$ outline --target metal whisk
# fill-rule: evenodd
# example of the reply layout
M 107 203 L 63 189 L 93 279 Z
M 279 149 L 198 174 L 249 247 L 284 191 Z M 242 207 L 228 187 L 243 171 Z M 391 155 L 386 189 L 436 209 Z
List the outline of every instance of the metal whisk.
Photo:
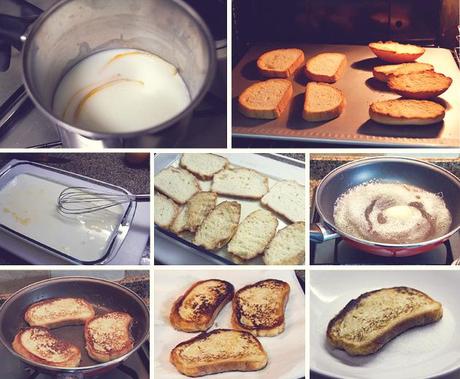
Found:
M 68 187 L 61 192 L 58 198 L 58 211 L 64 214 L 82 214 L 96 212 L 129 202 L 133 201 L 140 202 L 150 201 L 150 194 L 130 195 L 122 193 L 106 193 L 96 191 L 90 188 L 82 187 Z

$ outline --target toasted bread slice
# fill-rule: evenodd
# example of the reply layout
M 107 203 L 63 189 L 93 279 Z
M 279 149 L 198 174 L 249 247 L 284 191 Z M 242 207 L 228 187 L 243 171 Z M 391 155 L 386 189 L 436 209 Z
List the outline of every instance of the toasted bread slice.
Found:
M 347 67 L 347 59 L 345 55 L 340 53 L 321 53 L 307 60 L 305 70 L 306 74 L 309 79 L 316 82 L 334 83 L 342 77 Z
M 179 207 L 170 199 L 160 194 L 155 194 L 154 199 L 154 222 L 162 228 L 169 229 L 175 220 L 177 216 L 179 211 Z
M 404 63 L 400 64 L 390 65 L 377 66 L 373 68 L 373 76 L 377 79 L 383 82 L 387 82 L 391 75 L 395 75 L 395 76 L 418 72 L 429 71 L 434 71 L 434 67 L 430 64 L 426 63 L 413 62 L 411 63 Z
M 337 117 L 342 113 L 345 106 L 345 98 L 342 92 L 338 89 L 328 84 L 311 82 L 306 85 L 305 100 L 303 110 L 303 117 L 305 120 L 314 122 L 331 120 Z
M 393 91 L 404 97 L 414 99 L 427 99 L 438 96 L 447 90 L 450 86 L 452 82 L 452 79 L 434 71 L 426 71 L 422 72 L 418 72 L 402 75 L 396 75 L 398 76 L 391 75 L 388 81 L 388 87 Z
M 133 349 L 134 343 L 130 331 L 133 319 L 128 313 L 122 312 L 110 312 L 103 315 L 95 317 L 85 323 L 84 334 L 86 342 L 86 349 L 90 357 L 99 362 L 107 362 L 123 356 Z
M 154 179 L 154 188 L 179 204 L 185 204 L 193 195 L 201 190 L 200 186 L 195 176 L 186 170 L 173 167 L 168 167 L 157 174 Z
M 283 112 L 285 111 L 293 96 L 293 87 L 291 81 L 284 79 L 270 79 L 262 82 L 254 83 L 242 92 L 238 99 L 240 112 L 247 117 L 261 119 L 274 119 L 280 117 Z
M 245 330 L 257 336 L 275 336 L 283 332 L 285 328 L 285 308 L 288 301 L 290 289 L 289 284 L 280 280 L 272 279 L 267 279 L 242 288 L 235 293 L 232 304 L 232 326 L 237 329 L 241 330 Z
M 292 222 L 305 221 L 305 187 L 302 185 L 294 181 L 287 180 L 285 181 L 281 181 L 274 185 L 269 191 L 261 200 L 261 203 L 271 209 L 275 212 L 285 217 Z
M 170 357 L 170 361 L 176 368 L 181 373 L 188 376 L 195 377 L 231 371 L 254 371 L 262 369 L 267 365 L 268 359 L 267 354 L 259 341 L 254 336 L 247 332 L 225 329 L 216 329 L 208 333 L 203 333 L 191 339 L 177 345 L 171 352 Z
M 424 54 L 425 50 L 421 47 L 415 45 L 407 44 L 402 44 L 397 42 L 389 41 L 384 42 L 380 41 L 371 43 L 368 46 L 377 57 L 384 61 L 391 63 L 399 63 L 412 62 Z
M 226 245 L 233 236 L 238 226 L 241 212 L 241 205 L 235 201 L 224 201 L 216 206 L 204 220 L 202 224 L 199 226 L 194 238 L 193 243 L 208 250 L 216 250 Z
M 187 215 L 187 204 L 180 208 L 177 215 L 172 222 L 169 227 L 169 230 L 178 235 L 181 233 L 186 231 Z M 156 220 L 155 223 L 157 223 Z
M 438 103 L 426 100 L 396 99 L 376 102 L 371 104 L 369 110 L 370 118 L 378 123 L 390 125 L 426 125 L 441 122 L 445 115 L 445 108 Z
M 263 260 L 266 265 L 301 265 L 305 263 L 305 222 L 296 222 L 278 231 L 277 233 L 268 246 L 264 253 Z
M 287 78 L 294 74 L 299 67 L 301 67 L 305 59 L 303 51 L 296 48 L 290 48 L 286 49 L 278 49 L 266 52 L 259 57 L 257 61 L 257 67 L 262 75 L 268 77 L 272 77 Z
M 40 326 L 52 329 L 53 328 L 70 325 L 79 325 L 84 323 L 95 315 L 95 311 L 93 305 L 81 298 L 51 298 L 33 304 L 27 308 L 24 317 L 25 321 L 31 326 Z
M 192 197 L 187 204 L 187 216 L 186 229 L 192 232 L 195 232 L 209 214 L 216 206 L 217 198 L 217 194 L 214 192 L 199 192 Z
M 422 292 L 412 288 L 404 287 L 396 287 L 377 290 L 365 293 L 349 302 L 329 323 L 327 329 L 327 339 L 334 347 L 344 350 L 351 355 L 366 355 L 374 353 L 381 349 L 386 343 L 405 331 L 416 326 L 422 326 L 439 320 L 443 315 L 442 305 Z
M 235 168 L 233 169 L 227 169 L 220 172 L 214 176 L 212 184 L 211 190 L 221 195 L 253 199 L 260 199 L 269 191 L 268 182 L 268 178 L 254 170 L 243 168 Z
M 238 227 L 237 231 L 228 245 L 228 252 L 233 254 L 244 260 L 251 259 L 264 252 L 265 248 L 275 235 L 278 224 L 278 220 L 270 211 L 259 209 L 249 214 Z
M 22 356 L 27 359 L 37 363 L 55 367 L 78 367 L 81 359 L 81 352 L 78 347 L 68 342 L 62 340 L 53 335 L 48 328 L 35 326 L 21 330 L 15 337 L 12 343 L 13 349 Z
M 180 162 L 180 166 L 186 169 L 202 180 L 210 180 L 218 172 L 227 167 L 229 163 L 227 159 L 218 155 L 212 154 L 188 153 L 184 153 L 181 158 Z
M 175 329 L 187 332 L 207 331 L 213 324 L 215 319 L 225 305 L 233 298 L 234 292 L 234 288 L 231 283 L 217 279 L 210 279 L 195 283 L 181 296 L 177 299 L 172 307 L 170 314 L 170 320 L 171 324 Z

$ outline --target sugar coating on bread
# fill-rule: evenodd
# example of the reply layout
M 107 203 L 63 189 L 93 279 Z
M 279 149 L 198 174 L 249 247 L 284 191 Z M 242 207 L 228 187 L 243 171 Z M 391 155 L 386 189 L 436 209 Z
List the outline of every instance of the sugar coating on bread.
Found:
M 406 63 L 390 65 L 377 66 L 373 68 L 373 74 L 377 79 L 382 81 L 386 83 L 391 75 L 402 75 L 417 72 L 430 71 L 434 71 L 434 67 L 430 64 L 426 63 L 414 62 Z
M 154 199 L 154 222 L 161 227 L 168 229 L 172 225 L 176 218 L 179 211 L 179 207 L 170 199 L 164 196 L 159 194 L 155 194 Z M 177 225 L 174 227 L 177 228 Z
M 200 153 L 184 153 L 181 158 L 180 165 L 198 177 L 203 180 L 207 180 L 211 179 L 215 174 L 228 166 L 228 160 L 225 158 L 214 154 Z
M 390 100 L 375 102 L 370 105 L 369 111 L 371 119 L 378 122 L 386 124 L 392 124 L 411 125 L 409 124 L 419 125 L 430 124 L 442 121 L 445 115 L 445 108 L 436 102 L 425 100 L 397 99 L 393 100 Z
M 275 184 L 261 200 L 262 204 L 268 207 L 277 213 L 284 216 L 292 222 L 305 221 L 305 187 L 297 182 L 289 180 L 281 181 Z
M 270 265 L 297 265 L 304 264 L 305 260 L 305 222 L 296 222 L 278 231 L 277 233 L 268 246 L 264 253 L 263 259 L 265 264 Z
M 452 82 L 451 78 L 439 73 L 432 71 L 424 71 L 422 72 L 416 72 L 403 75 L 390 76 L 388 80 L 388 85 L 390 89 L 404 97 L 416 99 L 426 99 L 438 96 L 447 90 L 450 86 Z
M 154 178 L 154 188 L 179 204 L 185 204 L 195 193 L 200 191 L 200 186 L 195 176 L 186 170 L 173 167 L 168 167 L 157 174 Z
M 347 64 L 347 59 L 345 55 L 340 53 L 321 53 L 307 60 L 305 72 L 308 78 L 314 81 L 319 82 L 334 83 L 342 77 L 345 71 Z
M 262 75 L 269 77 L 277 77 L 286 78 L 293 74 L 302 64 L 305 58 L 302 50 L 295 48 L 289 48 L 287 49 L 277 49 L 266 52 L 259 57 L 257 61 L 257 66 Z
M 211 188 L 214 192 L 223 195 L 231 196 L 254 199 L 261 199 L 268 191 L 268 178 L 254 170 L 243 168 L 235 168 L 233 169 L 225 169 L 214 176 Z
M 259 209 L 249 214 L 241 223 L 232 239 L 228 245 L 228 252 L 233 254 L 245 260 L 253 258 L 260 254 L 262 254 L 268 244 L 275 235 L 278 224 L 277 218 L 269 211 L 263 209 Z

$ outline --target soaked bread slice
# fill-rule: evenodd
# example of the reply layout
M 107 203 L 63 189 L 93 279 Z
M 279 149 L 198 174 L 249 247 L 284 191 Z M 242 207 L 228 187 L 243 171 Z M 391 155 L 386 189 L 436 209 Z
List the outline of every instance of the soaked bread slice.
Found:
M 209 180 L 218 172 L 227 167 L 229 163 L 227 159 L 218 155 L 213 154 L 187 153 L 183 153 L 180 162 L 181 167 L 182 167 L 189 171 L 202 180 Z
M 164 196 L 159 194 L 155 194 L 154 199 L 154 222 L 161 227 L 167 229 L 172 225 L 175 220 L 177 216 L 179 211 L 179 207 L 170 199 Z
M 293 74 L 303 63 L 305 59 L 303 51 L 296 48 L 289 48 L 287 49 L 278 49 L 266 52 L 259 57 L 257 61 L 257 67 L 262 75 L 268 77 L 274 77 L 287 78 Z
M 381 289 L 364 293 L 356 299 L 351 300 L 329 323 L 327 329 L 327 339 L 333 347 L 344 350 L 351 355 L 368 355 L 376 352 L 392 339 L 409 329 L 418 326 L 422 326 L 439 320 L 443 313 L 441 304 L 422 292 L 412 288 L 404 287 L 394 287 Z
M 282 215 L 292 222 L 305 221 L 305 187 L 294 181 L 287 180 L 285 181 L 281 181 L 274 185 L 269 191 L 261 200 L 261 203 L 271 209 L 278 214 Z
M 268 246 L 264 253 L 263 260 L 266 265 L 300 265 L 305 263 L 305 222 L 297 222 L 286 227 L 277 232 L 277 233 Z
M 434 67 L 430 64 L 426 63 L 412 62 L 414 63 L 404 63 L 400 64 L 390 65 L 377 66 L 373 68 L 373 76 L 377 79 L 383 82 L 387 82 L 391 75 L 396 75 L 395 76 L 418 72 L 429 71 L 434 71 Z
M 333 119 L 337 117 L 342 113 L 345 106 L 345 98 L 342 92 L 338 89 L 328 84 L 311 82 L 306 85 L 305 100 L 303 110 L 303 118 L 308 121 L 324 121 Z
M 254 336 L 247 332 L 225 329 L 217 329 L 207 333 L 203 333 L 191 339 L 177 345 L 170 353 L 170 361 L 176 368 L 181 373 L 188 376 L 194 377 L 231 371 L 254 371 L 262 369 L 267 365 L 268 359 L 267 354 L 259 341 Z
M 170 320 L 171 324 L 175 329 L 187 332 L 207 331 L 213 324 L 215 319 L 225 305 L 233 298 L 234 292 L 234 288 L 231 283 L 217 279 L 211 279 L 202 281 L 195 283 L 181 296 L 175 301 L 170 313 Z
M 342 77 L 347 67 L 347 59 L 345 55 L 340 53 L 321 53 L 311 58 L 307 61 L 305 71 L 308 78 L 313 81 L 317 82 L 334 83 Z
M 291 81 L 284 79 L 270 79 L 262 82 L 254 83 L 242 92 L 238 99 L 240 112 L 247 117 L 261 119 L 274 119 L 280 117 L 281 115 L 286 109 L 293 96 L 293 87 Z
M 376 56 L 384 61 L 391 63 L 399 63 L 412 62 L 424 54 L 425 50 L 421 47 L 414 45 L 397 43 L 399 42 L 388 41 L 384 42 L 380 41 L 371 43 L 368 46 Z
M 432 71 L 425 71 L 423 72 L 416 72 L 404 75 L 390 76 L 388 82 L 388 86 L 391 90 L 404 97 L 414 99 L 427 99 L 441 95 L 444 92 L 449 88 L 452 82 L 451 78 L 439 73 Z
M 186 170 L 180 168 L 168 167 L 157 174 L 154 178 L 154 186 L 156 190 L 162 193 L 179 204 L 185 204 L 193 195 L 201 190 L 198 182 L 195 176 Z
M 254 170 L 243 168 L 235 168 L 233 169 L 227 169 L 220 172 L 214 176 L 211 189 L 215 192 L 221 195 L 253 199 L 260 199 L 269 191 L 268 178 Z

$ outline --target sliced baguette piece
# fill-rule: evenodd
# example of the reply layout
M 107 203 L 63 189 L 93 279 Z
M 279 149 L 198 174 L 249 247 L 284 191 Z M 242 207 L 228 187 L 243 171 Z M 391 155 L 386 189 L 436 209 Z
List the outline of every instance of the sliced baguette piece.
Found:
M 202 247 L 208 250 L 215 250 L 225 246 L 233 236 L 238 226 L 241 212 L 241 205 L 235 201 L 224 201 L 216 206 L 205 219 L 198 229 L 193 240 L 194 244 Z
M 213 324 L 215 319 L 225 305 L 233 298 L 234 292 L 234 288 L 231 283 L 217 279 L 211 279 L 202 281 L 195 283 L 181 296 L 175 301 L 170 312 L 170 320 L 171 324 L 175 329 L 187 332 L 196 332 L 208 330 Z
M 389 100 L 376 102 L 371 104 L 369 110 L 369 114 L 371 119 L 379 123 L 389 125 L 426 125 L 440 122 L 444 119 L 445 113 L 445 108 L 436 102 L 425 100 L 394 99 L 396 100 Z
M 212 154 L 202 153 L 204 154 L 196 153 L 183 153 L 180 162 L 180 166 L 184 168 L 202 180 L 209 180 L 218 172 L 227 167 L 229 163 L 227 159 L 218 155 Z
M 297 69 L 301 67 L 304 62 L 305 58 L 303 51 L 296 48 L 288 48 L 286 49 L 277 49 L 266 52 L 259 57 L 257 61 L 257 66 L 260 72 L 263 76 L 270 77 L 288 78 L 295 73 Z
M 177 216 L 179 211 L 179 207 L 170 199 L 160 194 L 154 194 L 154 222 L 159 226 L 168 230 L 175 220 Z
M 321 53 L 307 60 L 305 70 L 306 74 L 309 79 L 316 82 L 334 83 L 342 77 L 347 67 L 347 59 L 345 55 L 340 53 Z
M 261 203 L 277 213 L 285 217 L 292 222 L 305 221 L 305 187 L 297 182 L 289 180 L 281 181 L 275 184 L 261 200 Z
M 191 198 L 187 204 L 187 214 L 186 229 L 192 232 L 195 232 L 212 210 L 216 207 L 217 199 L 217 193 L 213 192 L 208 192 L 204 191 L 196 194 Z
M 170 361 L 180 373 L 191 377 L 195 377 L 231 371 L 255 371 L 264 368 L 268 362 L 268 356 L 261 344 L 254 336 L 247 332 L 227 329 L 216 329 L 210 332 L 204 332 L 193 338 L 177 345 L 170 353 Z
M 442 305 L 424 293 L 415 289 L 406 287 L 393 287 L 367 292 L 349 302 L 329 323 L 327 329 L 327 339 L 333 347 L 344 350 L 351 355 L 366 355 L 374 353 L 381 349 L 388 342 L 400 334 L 411 328 L 428 324 L 440 320 L 443 314 Z
M 290 287 L 288 283 L 274 279 L 266 279 L 244 287 L 237 291 L 234 296 L 232 303 L 232 326 L 239 330 L 244 330 L 249 332 L 256 336 L 275 336 L 281 333 L 285 330 L 285 309 L 289 297 Z
M 373 76 L 377 79 L 383 82 L 387 82 L 391 75 L 395 75 L 395 76 L 418 72 L 429 71 L 434 71 L 434 67 L 430 64 L 417 62 L 410 63 L 406 63 L 390 65 L 377 66 L 373 68 Z
M 198 182 L 194 175 L 184 169 L 172 167 L 168 167 L 157 174 L 154 178 L 154 188 L 179 204 L 185 204 L 193 195 L 201 190 Z
M 342 92 L 338 89 L 328 84 L 322 83 L 311 82 L 306 85 L 305 100 L 303 110 L 303 118 L 307 121 L 317 122 L 318 121 L 325 121 L 333 119 L 337 117 L 342 113 L 345 106 L 345 98 Z
M 222 171 L 215 175 L 212 183 L 211 190 L 221 195 L 231 196 L 250 199 L 260 199 L 269 191 L 268 178 L 254 170 L 245 168 L 230 168 Z
M 251 259 L 264 252 L 265 248 L 275 235 L 278 224 L 277 218 L 269 211 L 263 209 L 259 209 L 249 214 L 241 223 L 232 239 L 228 245 L 228 252 L 233 254 L 242 259 L 246 260 Z
M 281 116 L 288 106 L 293 96 L 293 87 L 291 81 L 284 79 L 270 79 L 265 81 L 254 83 L 243 91 L 239 97 L 238 102 L 240 112 L 247 117 L 259 119 L 275 119 Z
M 426 71 L 422 72 L 418 72 L 402 75 L 391 75 L 388 81 L 388 86 L 391 90 L 404 97 L 414 99 L 429 99 L 440 95 L 448 89 L 452 83 L 452 79 L 442 74 L 431 71 Z
M 39 326 L 51 329 L 71 325 L 81 325 L 94 316 L 95 312 L 93 305 L 82 298 L 72 298 L 52 298 L 43 300 L 33 304 L 28 307 L 24 315 L 25 321 L 31 326 Z
M 56 367 L 75 367 L 79 366 L 81 358 L 81 351 L 76 345 L 58 338 L 49 329 L 42 327 L 34 326 L 22 330 L 17 333 L 12 343 L 12 347 L 18 354 L 27 359 L 36 363 Z
M 368 45 L 369 47 L 376 56 L 382 60 L 391 63 L 401 63 L 412 62 L 414 61 L 424 54 L 425 50 L 424 48 L 415 45 L 407 44 L 402 44 L 397 42 L 389 41 L 384 42 L 380 41 L 378 42 L 373 42 Z
M 296 222 L 278 231 L 277 233 L 268 246 L 264 253 L 263 260 L 266 265 L 300 265 L 305 263 L 305 222 Z

